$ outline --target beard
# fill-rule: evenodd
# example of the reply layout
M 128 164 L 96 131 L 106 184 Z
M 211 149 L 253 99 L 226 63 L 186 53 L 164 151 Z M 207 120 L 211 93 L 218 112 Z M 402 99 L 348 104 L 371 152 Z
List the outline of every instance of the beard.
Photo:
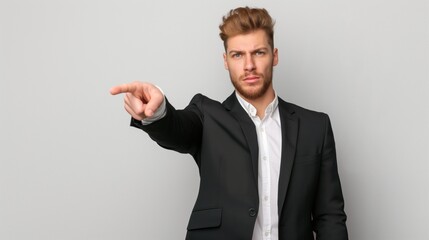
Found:
M 263 79 L 262 83 L 257 85 L 245 85 L 242 79 L 246 76 L 241 76 L 237 79 L 233 79 L 235 78 L 230 74 L 231 83 L 232 83 L 236 91 L 242 96 L 246 99 L 251 100 L 255 100 L 261 97 L 265 94 L 272 84 L 272 69 L 271 70 L 268 77 L 261 74 L 254 74 L 252 75 L 257 75 L 262 79 Z

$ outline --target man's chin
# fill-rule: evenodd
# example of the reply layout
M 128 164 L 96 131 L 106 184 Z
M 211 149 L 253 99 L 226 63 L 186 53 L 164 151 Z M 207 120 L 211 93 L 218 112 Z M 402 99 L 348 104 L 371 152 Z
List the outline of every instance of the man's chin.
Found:
M 239 83 L 235 83 L 234 81 L 230 81 L 232 82 L 235 89 L 240 95 L 246 99 L 251 100 L 255 100 L 261 97 L 267 92 L 269 85 L 267 87 L 263 82 L 259 82 L 255 84 L 243 84 L 243 82 Z
M 247 99 L 252 100 L 254 100 L 259 98 L 265 93 L 263 93 L 261 88 L 256 88 L 258 89 L 237 89 L 240 95 Z

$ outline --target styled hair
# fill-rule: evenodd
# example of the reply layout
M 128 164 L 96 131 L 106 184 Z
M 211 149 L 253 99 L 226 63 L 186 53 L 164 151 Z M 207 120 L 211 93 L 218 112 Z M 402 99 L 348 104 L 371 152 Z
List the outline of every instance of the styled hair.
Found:
M 231 10 L 222 18 L 222 22 L 219 26 L 220 32 L 220 37 L 223 41 L 225 50 L 227 49 L 227 40 L 231 37 L 242 34 L 246 34 L 258 30 L 264 30 L 268 37 L 269 44 L 273 50 L 274 46 L 274 26 L 275 22 L 266 10 L 262 8 L 239 7 Z

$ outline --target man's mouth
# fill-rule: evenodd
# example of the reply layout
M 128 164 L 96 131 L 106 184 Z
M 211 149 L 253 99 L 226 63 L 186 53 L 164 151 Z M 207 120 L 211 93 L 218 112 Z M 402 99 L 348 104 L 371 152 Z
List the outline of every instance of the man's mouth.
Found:
M 261 78 L 257 75 L 248 75 L 250 76 L 246 76 L 243 80 L 244 82 L 249 83 L 254 83 L 256 82 Z

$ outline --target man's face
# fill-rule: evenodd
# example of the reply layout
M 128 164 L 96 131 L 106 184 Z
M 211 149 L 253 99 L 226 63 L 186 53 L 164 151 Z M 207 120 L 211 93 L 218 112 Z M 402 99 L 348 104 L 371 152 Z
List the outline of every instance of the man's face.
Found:
M 224 64 L 229 73 L 232 83 L 239 94 L 247 100 L 256 100 L 262 97 L 270 90 L 272 90 L 272 80 L 273 66 L 276 66 L 278 62 L 278 49 L 272 49 L 268 42 L 268 35 L 262 30 L 258 30 L 250 33 L 232 37 L 227 40 L 227 49 L 224 55 Z

